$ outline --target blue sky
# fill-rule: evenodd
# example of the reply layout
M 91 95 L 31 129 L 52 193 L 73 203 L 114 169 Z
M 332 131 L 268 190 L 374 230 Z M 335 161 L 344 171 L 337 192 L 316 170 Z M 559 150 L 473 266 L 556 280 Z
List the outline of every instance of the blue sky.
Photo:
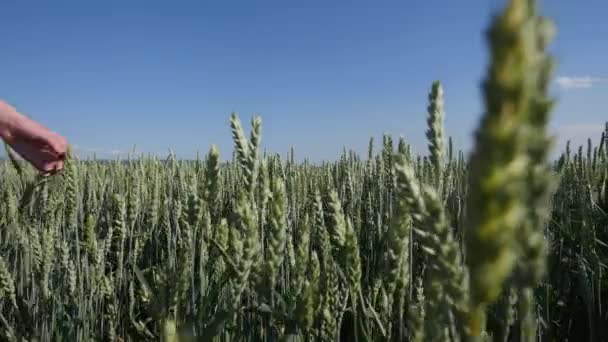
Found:
M 232 150 L 228 120 L 231 112 L 236 111 L 247 124 L 253 114 L 261 114 L 264 124 L 263 144 L 270 151 L 284 153 L 294 146 L 298 155 L 316 159 L 335 159 L 344 146 L 365 152 L 369 137 L 385 134 L 402 135 L 420 151 L 425 151 L 424 135 L 427 92 L 433 79 L 444 83 L 446 106 L 446 129 L 460 147 L 468 147 L 482 109 L 479 86 L 488 60 L 483 34 L 492 14 L 502 7 L 505 1 L 337 1 L 63 1 L 43 2 L 2 0 L 0 27 L 0 97 L 65 136 L 85 155 L 94 151 L 103 157 L 126 151 L 136 145 L 138 151 L 165 154 L 171 147 L 180 157 L 193 157 L 198 149 L 205 153 L 213 142 L 227 158 Z M 558 35 L 551 48 L 558 62 L 552 94 L 559 100 L 552 126 L 562 146 L 566 138 L 582 143 L 589 134 L 597 137 L 608 117 L 605 100 L 608 90 L 608 35 L 607 0 L 548 0 L 541 2 L 543 13 L 557 21 Z

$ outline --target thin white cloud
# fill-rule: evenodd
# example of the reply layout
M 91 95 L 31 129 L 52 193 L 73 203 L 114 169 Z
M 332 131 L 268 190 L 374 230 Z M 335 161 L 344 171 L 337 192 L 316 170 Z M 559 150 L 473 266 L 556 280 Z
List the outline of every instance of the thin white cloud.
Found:
M 563 89 L 583 89 L 590 88 L 597 84 L 602 83 L 608 83 L 608 79 L 604 78 L 588 76 L 580 76 L 582 77 L 577 76 L 573 77 L 569 76 L 561 76 L 556 78 L 556 82 L 558 86 L 559 86 Z
M 601 135 L 601 133 L 604 129 L 604 123 L 597 122 L 599 123 L 578 123 L 574 124 L 564 125 L 557 127 L 557 133 L 566 137 L 575 137 L 596 138 L 597 135 Z
M 123 154 L 127 154 L 129 152 L 118 149 L 107 148 L 95 147 L 84 147 L 76 145 L 73 147 L 75 151 L 85 154 L 91 154 L 110 155 L 115 156 Z
M 552 150 L 552 157 L 557 158 L 564 150 L 567 142 L 570 140 L 571 148 L 574 152 L 580 146 L 586 146 L 588 138 L 591 138 L 594 145 L 597 145 L 605 126 L 605 123 L 599 122 L 577 122 L 579 123 L 557 124 L 552 124 L 550 128 L 551 134 L 556 140 Z
M 565 145 L 567 141 L 570 141 L 572 146 L 576 147 L 587 143 L 587 139 L 591 138 L 594 143 L 598 143 L 605 126 L 605 123 L 597 122 L 582 122 L 580 123 L 566 124 L 552 127 L 551 131 L 555 134 L 557 141 L 556 151 L 561 149 Z

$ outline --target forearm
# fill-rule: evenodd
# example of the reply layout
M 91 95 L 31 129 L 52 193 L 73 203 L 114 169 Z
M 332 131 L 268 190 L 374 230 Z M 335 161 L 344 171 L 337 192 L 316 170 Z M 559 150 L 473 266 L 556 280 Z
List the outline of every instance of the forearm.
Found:
M 21 116 L 16 110 L 16 109 L 4 101 L 0 99 L 0 137 L 4 139 L 8 138 L 13 127 L 17 126 L 17 122 Z
M 41 139 L 43 140 L 56 138 L 56 134 L 52 132 L 37 122 L 20 113 L 11 105 L 4 101 L 0 100 L 0 137 L 4 140 L 9 143 L 18 136 L 30 139 Z

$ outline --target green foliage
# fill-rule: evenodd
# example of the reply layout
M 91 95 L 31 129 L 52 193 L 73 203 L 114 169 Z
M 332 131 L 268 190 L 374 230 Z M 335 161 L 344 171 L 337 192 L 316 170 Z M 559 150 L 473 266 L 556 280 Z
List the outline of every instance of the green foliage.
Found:
M 215 145 L 203 161 L 178 160 L 172 153 L 166 160 L 148 156 L 131 156 L 127 162 L 68 160 L 62 177 L 43 178 L 15 158 L 0 164 L 0 340 L 17 341 L 244 341 L 461 341 L 608 340 L 604 327 L 608 305 L 608 281 L 604 275 L 608 257 L 608 123 L 598 140 L 572 154 L 568 144 L 556 163 L 549 163 L 551 140 L 546 131 L 552 102 L 547 96 L 552 61 L 544 52 L 553 28 L 538 16 L 531 0 L 512 0 L 488 31 L 491 61 L 483 87 L 487 108 L 476 134 L 476 145 L 468 164 L 463 151 L 455 151 L 451 139 L 445 142 L 443 88 L 435 81 L 429 94 L 428 123 L 429 156 L 414 154 L 405 139 L 399 138 L 396 152 L 392 136 L 385 135 L 377 152 L 371 139 L 366 158 L 346 150 L 336 162 L 296 163 L 293 149 L 287 158 L 261 152 L 261 119 L 253 118 L 249 139 L 236 113 L 229 118 L 235 149 L 232 161 L 224 164 Z

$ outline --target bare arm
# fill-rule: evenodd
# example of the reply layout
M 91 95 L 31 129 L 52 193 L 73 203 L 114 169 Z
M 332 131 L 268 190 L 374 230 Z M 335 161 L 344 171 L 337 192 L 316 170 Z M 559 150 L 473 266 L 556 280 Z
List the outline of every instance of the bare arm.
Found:
M 54 172 L 62 169 L 67 146 L 67 142 L 63 137 L 21 114 L 15 108 L 0 99 L 0 137 L 25 159 L 42 172 Z

